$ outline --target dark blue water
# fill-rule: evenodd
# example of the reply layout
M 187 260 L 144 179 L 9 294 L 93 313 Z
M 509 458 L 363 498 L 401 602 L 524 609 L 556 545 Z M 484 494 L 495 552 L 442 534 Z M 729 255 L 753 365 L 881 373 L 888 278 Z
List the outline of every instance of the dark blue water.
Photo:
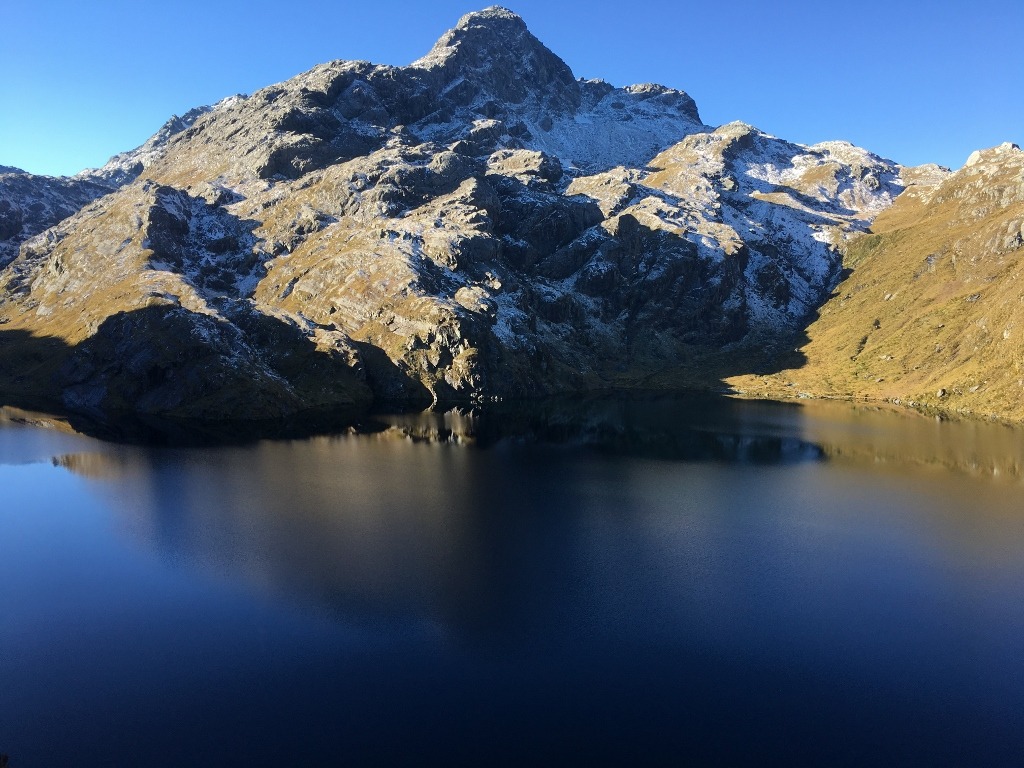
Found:
M 458 765 L 1022 765 L 1024 749 L 1024 435 L 1011 429 L 848 408 L 660 402 L 541 409 L 532 413 L 382 418 L 370 434 L 192 449 L 119 446 L 9 423 L 0 427 L 0 748 L 13 766 Z

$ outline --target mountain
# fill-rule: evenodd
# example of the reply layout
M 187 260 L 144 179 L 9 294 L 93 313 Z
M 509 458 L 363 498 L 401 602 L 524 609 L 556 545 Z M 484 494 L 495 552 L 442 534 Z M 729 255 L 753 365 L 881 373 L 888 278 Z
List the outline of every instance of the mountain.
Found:
M 808 343 L 800 350 L 807 360 L 801 367 L 765 377 L 741 377 L 732 381 L 739 389 L 764 394 L 799 391 L 811 394 L 887 400 L 974 415 L 1024 421 L 1024 178 L 1024 151 L 1011 143 L 973 153 L 957 173 L 926 178 L 908 190 L 874 220 L 871 233 L 853 240 L 847 249 L 846 264 L 849 274 L 807 329 Z
M 248 96 L 236 96 L 172 122 L 142 147 L 66 184 L 103 184 L 110 192 L 93 198 L 58 223 L 41 216 L 17 234 L 19 252 L 0 273 L 0 389 L 23 401 L 54 402 L 79 413 L 119 411 L 225 419 L 273 417 L 306 409 L 392 400 L 420 402 L 702 384 L 779 365 L 853 263 L 876 221 L 897 200 L 921 198 L 950 175 L 938 167 L 905 168 L 841 141 L 803 147 L 738 123 L 707 127 L 687 93 L 649 84 L 622 88 L 577 77 L 509 11 L 495 7 L 465 16 L 422 58 L 405 67 L 335 60 Z
M 88 178 L 61 178 L 33 175 L 16 168 L 0 166 L 0 267 L 8 265 L 18 256 L 19 248 L 23 243 L 78 211 L 98 198 L 113 191 L 114 187 L 99 180 Z
M 146 167 L 162 156 L 170 137 L 190 127 L 199 116 L 211 111 L 212 107 L 199 107 L 189 111 L 184 117 L 172 116 L 159 131 L 140 147 L 113 157 L 102 168 L 86 170 L 70 178 L 34 175 L 17 168 L 0 165 L 0 269 L 17 257 L 21 244 L 77 212 L 95 200 L 138 178 Z

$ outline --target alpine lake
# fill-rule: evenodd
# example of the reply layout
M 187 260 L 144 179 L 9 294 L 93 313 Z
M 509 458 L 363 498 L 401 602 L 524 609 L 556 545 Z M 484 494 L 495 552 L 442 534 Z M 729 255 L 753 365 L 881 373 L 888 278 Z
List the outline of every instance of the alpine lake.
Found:
M 377 414 L 322 434 L 187 445 L 176 439 L 110 442 L 9 418 L 0 423 L 0 748 L 13 768 L 68 766 L 572 765 L 1013 766 L 1024 764 L 1024 430 L 993 423 L 943 420 L 909 411 L 831 402 L 770 403 L 697 395 L 671 398 L 562 400 L 413 414 Z

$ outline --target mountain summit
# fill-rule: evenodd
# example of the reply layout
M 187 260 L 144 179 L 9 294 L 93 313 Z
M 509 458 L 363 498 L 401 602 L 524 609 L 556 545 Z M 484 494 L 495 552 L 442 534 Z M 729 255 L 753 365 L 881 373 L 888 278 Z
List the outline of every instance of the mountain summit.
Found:
M 841 141 L 803 147 L 739 123 L 706 127 L 688 94 L 658 85 L 617 86 L 576 77 L 511 11 L 494 7 L 465 16 L 422 58 L 404 67 L 334 60 L 268 88 L 193 111 L 105 169 L 68 180 L 44 180 L 21 173 L 0 174 L 0 267 L 0 387 L 16 400 L 55 403 L 75 412 L 125 411 L 210 418 L 263 418 L 311 408 L 385 400 L 430 401 L 712 383 L 719 377 L 775 364 L 771 350 L 788 349 L 844 275 L 843 250 L 905 191 L 939 185 L 949 173 L 937 168 L 908 169 Z M 51 202 L 34 208 L 33 193 Z
M 648 85 L 617 89 L 601 81 L 577 80 L 568 66 L 531 34 L 522 19 L 507 9 L 495 6 L 463 17 L 456 27 L 443 36 L 426 56 L 412 63 L 410 70 L 422 70 L 431 79 L 432 91 L 453 113 L 450 118 L 443 113 L 428 116 L 435 126 L 427 131 L 432 137 L 444 140 L 460 137 L 460 128 L 477 120 L 498 120 L 510 138 L 527 147 L 549 152 L 582 169 L 605 170 L 616 165 L 638 165 L 658 150 L 703 126 L 695 103 L 685 93 L 658 86 Z
M 475 89 L 486 89 L 487 95 L 503 104 L 518 105 L 538 95 L 553 108 L 577 108 L 580 103 L 580 88 L 572 72 L 566 64 L 532 35 L 521 18 L 505 8 L 493 6 L 482 11 L 468 14 L 461 19 L 456 26 L 441 37 L 427 55 L 413 63 L 412 67 L 426 70 L 442 77 L 444 89 L 458 88 L 464 83 L 471 83 L 458 92 L 464 106 L 469 106 L 479 94 Z

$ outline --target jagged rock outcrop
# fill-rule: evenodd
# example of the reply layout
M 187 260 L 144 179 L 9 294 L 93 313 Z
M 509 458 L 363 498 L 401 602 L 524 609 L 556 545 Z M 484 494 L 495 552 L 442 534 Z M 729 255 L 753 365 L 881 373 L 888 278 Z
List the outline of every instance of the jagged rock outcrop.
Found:
M 506 9 L 494 8 L 465 16 L 425 57 L 404 68 L 335 60 L 287 81 L 172 121 L 146 145 L 89 176 L 111 192 L 21 244 L 17 258 L 0 273 L 0 332 L 27 344 L 26 334 L 60 340 L 65 358 L 45 370 L 66 407 L 135 409 L 156 413 L 263 417 L 334 402 L 363 402 L 371 396 L 430 401 L 645 386 L 689 365 L 705 351 L 777 344 L 804 326 L 842 276 L 841 248 L 925 170 L 906 169 L 842 142 L 800 147 L 736 122 L 716 129 L 704 125 L 687 94 L 651 84 L 622 88 L 578 78 Z M 215 394 L 237 388 L 241 397 Z
M 58 178 L 33 175 L 17 169 L 4 167 L 0 169 L 0 269 L 16 258 L 22 243 L 77 212 L 96 199 L 113 191 L 113 187 L 91 179 Z
M 802 348 L 807 362 L 799 368 L 760 379 L 744 376 L 733 383 L 746 391 L 776 395 L 784 391 L 882 399 L 964 413 L 1024 420 L 1024 203 L 1024 151 L 1009 143 L 973 153 L 963 168 L 953 174 L 931 171 L 925 174 L 874 221 L 871 232 L 851 241 L 845 260 L 851 272 L 820 311 L 820 318 L 808 327 L 809 342 Z

